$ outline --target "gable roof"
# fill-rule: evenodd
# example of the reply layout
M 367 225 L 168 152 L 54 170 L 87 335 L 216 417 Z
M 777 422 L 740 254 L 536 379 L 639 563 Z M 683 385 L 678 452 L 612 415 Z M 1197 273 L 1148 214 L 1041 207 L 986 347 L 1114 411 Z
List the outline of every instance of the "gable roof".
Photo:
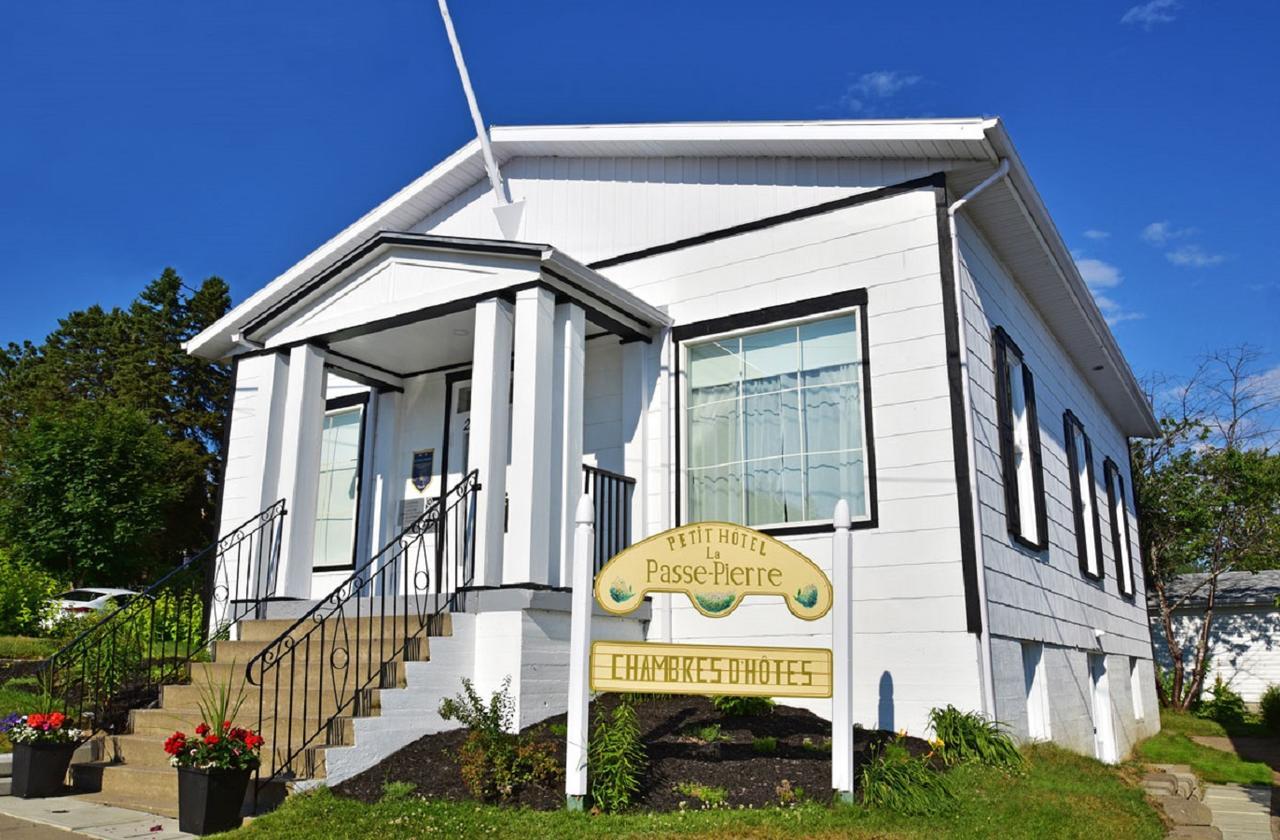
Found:
M 952 167 L 950 183 L 958 196 L 983 179 L 1002 158 L 1010 162 L 1009 177 L 980 194 L 966 210 L 1002 254 L 1017 252 L 1020 262 L 1009 266 L 1127 435 L 1156 434 L 1157 424 L 1145 397 L 998 118 L 960 119 L 694 123 L 493 127 L 490 140 L 499 165 L 518 157 L 687 157 L 710 156 L 921 159 Z M 479 143 L 473 140 L 356 221 L 263 287 L 185 345 L 189 353 L 214 359 L 234 353 L 236 334 L 378 231 L 406 230 L 486 176 Z

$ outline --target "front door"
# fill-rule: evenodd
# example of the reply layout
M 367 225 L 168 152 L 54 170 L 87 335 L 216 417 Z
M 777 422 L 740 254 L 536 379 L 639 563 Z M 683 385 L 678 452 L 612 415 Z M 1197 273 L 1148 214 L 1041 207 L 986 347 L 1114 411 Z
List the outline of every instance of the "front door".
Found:
M 1108 679 L 1105 656 L 1090 654 L 1089 659 L 1089 667 L 1093 698 L 1093 718 L 1096 758 L 1106 763 L 1115 763 L 1117 759 Z

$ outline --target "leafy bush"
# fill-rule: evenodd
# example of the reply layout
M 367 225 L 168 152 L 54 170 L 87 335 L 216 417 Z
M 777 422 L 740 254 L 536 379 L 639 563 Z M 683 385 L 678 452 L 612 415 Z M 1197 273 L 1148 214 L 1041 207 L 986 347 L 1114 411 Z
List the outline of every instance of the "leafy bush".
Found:
M 714 707 L 724 715 L 734 717 L 761 716 L 770 714 L 775 707 L 775 703 L 771 698 L 765 697 L 720 695 L 710 697 L 711 701 Z
M 381 803 L 388 803 L 402 802 L 408 800 L 412 795 L 417 787 L 415 783 L 406 781 L 386 781 L 383 785 L 382 790 Z
M 803 787 L 798 785 L 793 786 L 789 780 L 783 779 L 775 788 L 775 794 L 778 796 L 779 807 L 792 807 L 801 804 L 806 801 L 807 795 Z
M 1263 725 L 1273 734 L 1280 735 L 1280 686 L 1271 683 L 1261 696 L 1259 709 Z
M 727 739 L 727 736 L 723 735 L 721 725 L 717 723 L 710 724 L 691 724 L 681 729 L 681 734 L 684 738 L 705 744 L 714 743 Z
M 1210 697 L 1206 700 L 1203 695 L 1195 714 L 1201 717 L 1211 719 L 1224 726 L 1237 725 L 1244 721 L 1246 710 L 1242 697 L 1228 686 L 1219 675 L 1209 693 Z
M 706 808 L 720 808 L 727 806 L 727 790 L 723 787 L 707 785 L 689 781 L 677 783 L 675 790 L 683 796 L 696 799 Z
M 961 712 L 949 704 L 943 709 L 935 708 L 930 711 L 929 720 L 936 737 L 935 747 L 938 754 L 947 765 L 971 762 L 994 767 L 1010 769 L 1022 767 L 1023 757 L 1002 724 L 974 712 Z
M 465 785 L 473 797 L 482 801 L 508 801 L 528 784 L 553 780 L 563 772 L 552 744 L 510 732 L 514 723 L 514 703 L 510 695 L 510 676 L 487 703 L 481 698 L 469 679 L 462 678 L 463 692 L 455 697 L 443 700 L 438 711 L 443 719 L 459 721 L 470 731 L 458 754 L 461 774 Z
M 884 746 L 876 756 L 861 768 L 861 788 L 864 805 L 873 808 L 883 808 L 907 815 L 923 815 L 939 813 L 948 810 L 956 799 L 945 777 L 932 769 L 924 759 L 911 756 L 900 742 L 890 742 Z
M 776 753 L 778 741 L 776 737 L 766 736 L 765 737 L 755 738 L 752 744 L 753 752 L 762 755 L 771 755 Z
M 40 635 L 43 631 L 42 622 L 53 617 L 53 611 L 48 600 L 64 590 L 62 583 L 53 576 L 34 564 L 9 557 L 0 551 L 0 635 Z
M 647 756 L 641 740 L 639 724 L 631 703 L 623 701 L 616 705 L 607 719 L 602 715 L 596 726 L 589 745 L 590 791 L 593 802 L 601 811 L 616 812 L 626 808 L 640 787 L 640 780 L 647 763 Z

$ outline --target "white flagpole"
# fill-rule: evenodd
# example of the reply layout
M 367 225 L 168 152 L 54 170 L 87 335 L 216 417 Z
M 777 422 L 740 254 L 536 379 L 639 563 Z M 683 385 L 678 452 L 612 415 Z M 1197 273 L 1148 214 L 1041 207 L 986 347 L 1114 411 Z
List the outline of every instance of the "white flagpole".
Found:
M 481 145 L 482 154 L 495 202 L 494 212 L 504 237 L 508 239 L 514 239 L 519 230 L 524 201 L 511 202 L 508 197 L 499 168 L 493 155 L 489 134 L 482 118 L 449 11 L 445 0 L 437 0 L 478 139 Z

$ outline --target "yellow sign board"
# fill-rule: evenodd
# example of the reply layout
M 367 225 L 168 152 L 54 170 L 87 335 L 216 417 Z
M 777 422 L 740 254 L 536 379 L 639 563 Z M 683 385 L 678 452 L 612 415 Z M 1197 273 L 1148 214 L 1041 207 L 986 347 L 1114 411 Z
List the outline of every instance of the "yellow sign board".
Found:
M 681 694 L 823 698 L 832 697 L 832 652 L 827 649 L 608 642 L 598 641 L 591 644 L 590 685 L 593 691 Z
M 672 529 L 646 539 L 620 552 L 602 568 L 595 581 L 595 597 L 604 610 L 620 616 L 635 611 L 649 592 L 685 593 L 702 615 L 715 618 L 731 613 L 747 594 L 780 595 L 796 617 L 812 621 L 828 613 L 833 603 L 832 587 L 826 575 L 816 564 L 788 545 L 761 532 L 735 524 L 720 522 L 699 522 Z

